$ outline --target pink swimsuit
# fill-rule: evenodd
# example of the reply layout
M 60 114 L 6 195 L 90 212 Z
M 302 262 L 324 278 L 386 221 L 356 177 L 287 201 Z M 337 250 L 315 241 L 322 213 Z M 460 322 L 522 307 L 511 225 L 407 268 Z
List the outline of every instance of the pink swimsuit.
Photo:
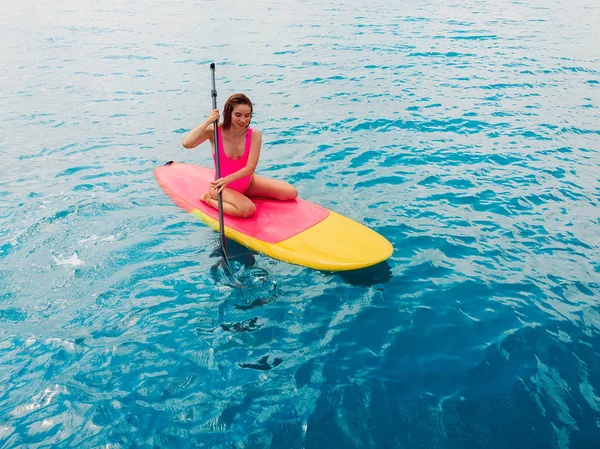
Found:
M 219 157 L 220 167 L 220 174 L 222 178 L 232 174 L 246 167 L 250 150 L 252 129 L 248 127 L 244 152 L 242 156 L 238 159 L 231 159 L 225 154 L 221 130 L 219 126 L 218 131 Z M 249 185 L 252 177 L 250 176 L 246 176 L 227 185 L 226 187 L 233 189 L 241 193 L 245 192 Z M 213 158 L 215 162 L 215 169 L 216 167 L 216 157 L 213 153 Z

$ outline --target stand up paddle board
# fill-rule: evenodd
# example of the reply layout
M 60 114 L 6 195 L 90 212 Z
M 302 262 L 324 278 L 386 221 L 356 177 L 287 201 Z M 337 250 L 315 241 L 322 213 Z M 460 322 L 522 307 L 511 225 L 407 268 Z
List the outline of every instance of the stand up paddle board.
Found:
M 237 218 L 225 215 L 224 220 L 225 236 L 253 250 L 283 261 L 320 270 L 339 271 L 358 269 L 374 265 L 389 258 L 393 251 L 392 244 L 381 235 L 359 223 L 313 203 L 300 199 L 288 201 L 280 201 L 257 198 L 250 198 L 257 206 L 257 212 L 250 218 Z M 219 230 L 218 211 L 199 199 L 208 191 L 215 171 L 204 167 L 180 163 L 168 163 L 155 169 L 155 176 L 159 184 L 176 204 L 198 218 L 215 230 Z

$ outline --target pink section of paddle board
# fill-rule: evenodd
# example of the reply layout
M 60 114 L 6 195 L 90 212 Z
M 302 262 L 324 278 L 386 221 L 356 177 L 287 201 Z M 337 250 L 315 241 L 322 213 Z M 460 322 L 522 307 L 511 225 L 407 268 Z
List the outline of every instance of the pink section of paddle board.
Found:
M 244 219 L 224 215 L 224 225 L 228 227 L 254 238 L 269 243 L 277 243 L 287 239 L 315 225 L 325 219 L 329 214 L 328 210 L 313 203 L 300 199 L 289 201 L 279 201 L 251 198 L 257 207 L 257 212 L 252 217 Z M 189 164 L 174 163 L 155 168 L 155 175 L 159 184 L 179 206 L 191 213 L 196 208 L 218 222 L 218 211 L 199 200 L 208 190 L 210 183 L 214 178 L 214 170 Z

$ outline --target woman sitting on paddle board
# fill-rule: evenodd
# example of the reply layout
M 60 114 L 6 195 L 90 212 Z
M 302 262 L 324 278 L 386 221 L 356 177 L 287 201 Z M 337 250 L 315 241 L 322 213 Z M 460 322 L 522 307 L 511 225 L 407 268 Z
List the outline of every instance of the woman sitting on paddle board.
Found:
M 267 179 L 254 173 L 259 159 L 262 140 L 261 131 L 249 128 L 253 110 L 252 103 L 245 94 L 234 94 L 225 103 L 223 112 L 224 118 L 222 124 L 218 126 L 219 155 L 221 178 L 212 182 L 208 192 L 201 199 L 213 207 L 218 208 L 218 193 L 222 191 L 223 212 L 229 215 L 237 217 L 251 217 L 256 211 L 256 206 L 248 197 L 259 197 L 280 200 L 291 200 L 296 198 L 298 194 L 297 190 L 287 182 L 283 181 Z M 216 165 L 214 134 L 214 122 L 220 118 L 218 109 L 214 109 L 204 122 L 196 127 L 187 134 L 182 143 L 184 147 L 190 149 L 199 145 L 209 139 L 213 149 L 213 157 Z

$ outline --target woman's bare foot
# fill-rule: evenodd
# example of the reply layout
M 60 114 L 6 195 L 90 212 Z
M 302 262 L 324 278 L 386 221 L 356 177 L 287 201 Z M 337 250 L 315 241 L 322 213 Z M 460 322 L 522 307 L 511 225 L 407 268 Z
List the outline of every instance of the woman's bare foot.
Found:
M 226 188 L 223 194 L 224 197 L 222 203 L 224 213 L 231 216 L 236 217 L 247 218 L 253 215 L 256 211 L 256 205 L 251 200 L 240 193 Z M 199 199 L 216 209 L 219 207 L 217 199 L 212 196 L 210 190 Z M 232 199 L 237 202 L 234 205 Z
M 210 201 L 212 198 L 209 192 L 207 192 L 199 199 L 204 202 L 210 204 Z

